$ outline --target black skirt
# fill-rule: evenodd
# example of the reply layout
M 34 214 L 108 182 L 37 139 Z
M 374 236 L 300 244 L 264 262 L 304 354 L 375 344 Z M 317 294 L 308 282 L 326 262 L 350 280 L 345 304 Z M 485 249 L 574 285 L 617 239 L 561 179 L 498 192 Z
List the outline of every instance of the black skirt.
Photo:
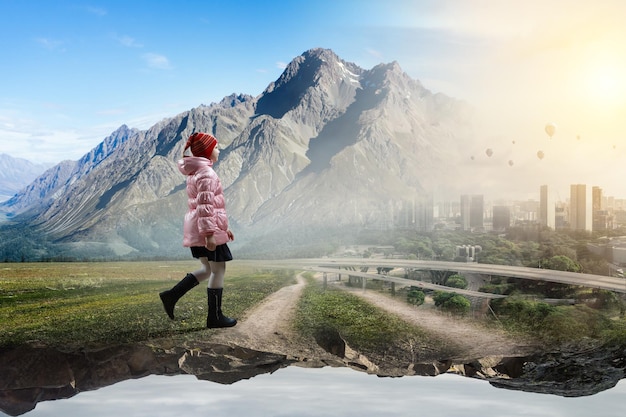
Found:
M 218 262 L 225 262 L 233 260 L 233 257 L 230 250 L 226 244 L 223 244 L 216 247 L 215 251 L 211 251 L 206 248 L 207 247 L 199 246 L 190 247 L 193 258 L 207 257 L 209 261 Z

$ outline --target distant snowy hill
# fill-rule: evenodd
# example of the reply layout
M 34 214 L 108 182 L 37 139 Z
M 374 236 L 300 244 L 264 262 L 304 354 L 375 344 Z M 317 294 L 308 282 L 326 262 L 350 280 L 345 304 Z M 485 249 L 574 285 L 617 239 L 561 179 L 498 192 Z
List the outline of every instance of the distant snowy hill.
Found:
M 34 163 L 25 159 L 15 158 L 9 155 L 2 153 L 0 156 L 0 202 L 7 200 L 33 181 L 37 177 L 41 174 L 48 168 L 52 166 L 51 164 L 40 164 Z

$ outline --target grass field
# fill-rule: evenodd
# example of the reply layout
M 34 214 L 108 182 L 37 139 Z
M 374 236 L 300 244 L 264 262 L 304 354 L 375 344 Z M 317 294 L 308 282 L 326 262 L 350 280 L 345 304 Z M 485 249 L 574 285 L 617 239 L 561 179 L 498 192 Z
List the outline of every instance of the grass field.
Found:
M 0 263 L 0 349 L 26 344 L 73 349 L 117 343 L 141 342 L 156 338 L 171 338 L 181 343 L 203 337 L 204 332 L 215 332 L 206 328 L 206 283 L 191 290 L 176 306 L 176 320 L 170 320 L 163 310 L 158 293 L 170 288 L 189 272 L 193 272 L 199 265 L 196 260 L 182 261 L 63 263 Z M 323 328 L 337 329 L 358 347 L 399 338 L 422 339 L 418 334 L 407 334 L 407 325 L 394 322 L 386 315 L 372 312 L 364 302 L 346 294 L 323 293 L 310 285 L 298 309 L 296 326 L 301 333 L 309 334 Z M 590 337 L 608 340 L 615 344 L 626 344 L 626 323 L 623 317 L 615 317 L 580 306 L 562 306 L 542 310 L 541 320 L 526 312 L 500 316 L 500 324 L 513 329 L 528 328 L 525 317 L 533 323 L 531 334 L 551 342 L 573 340 Z M 294 272 L 286 270 L 265 270 L 245 261 L 228 262 L 224 294 L 224 313 L 232 317 L 243 318 L 246 312 L 271 293 L 294 282 Z M 536 303 L 525 302 L 534 308 Z
M 191 291 L 176 305 L 177 320 L 171 321 L 164 312 L 158 293 L 171 287 L 189 272 L 196 270 L 199 264 L 196 260 L 184 261 L 118 262 L 94 263 L 0 263 L 0 348 L 19 345 L 26 343 L 71 349 L 113 343 L 124 343 L 148 340 L 153 338 L 215 331 L 206 329 L 206 284 L 202 284 Z M 223 302 L 225 315 L 239 317 L 269 294 L 294 281 L 290 271 L 264 271 L 232 261 L 228 263 Z

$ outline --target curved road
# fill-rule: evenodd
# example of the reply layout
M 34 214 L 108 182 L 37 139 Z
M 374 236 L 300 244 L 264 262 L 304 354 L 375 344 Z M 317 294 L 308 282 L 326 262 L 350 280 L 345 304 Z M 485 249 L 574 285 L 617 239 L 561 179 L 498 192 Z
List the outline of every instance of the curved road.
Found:
M 626 279 L 599 275 L 578 273 L 543 269 L 501 265 L 470 263 L 417 260 L 389 259 L 365 258 L 361 259 L 353 258 L 304 258 L 302 259 L 268 260 L 255 262 L 263 266 L 283 268 L 304 269 L 320 268 L 329 269 L 339 273 L 339 269 L 365 267 L 374 267 L 405 268 L 423 270 L 440 270 L 511 277 L 576 285 L 613 291 L 622 293 L 626 293 Z M 355 271 L 346 271 L 345 274 L 358 275 Z M 366 274 L 371 278 L 376 276 L 373 274 Z

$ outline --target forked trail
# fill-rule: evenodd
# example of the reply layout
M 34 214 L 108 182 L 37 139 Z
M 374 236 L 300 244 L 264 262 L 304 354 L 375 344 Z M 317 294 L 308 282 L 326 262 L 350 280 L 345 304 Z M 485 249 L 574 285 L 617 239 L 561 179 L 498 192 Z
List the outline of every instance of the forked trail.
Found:
M 341 288 L 392 314 L 396 315 L 405 321 L 419 327 L 443 340 L 448 341 L 459 347 L 463 358 L 477 358 L 489 356 L 520 356 L 532 352 L 532 347 L 523 340 L 514 340 L 511 336 L 492 328 L 487 328 L 472 320 L 447 315 L 427 306 L 414 307 L 399 300 L 372 290 L 352 289 L 342 286 Z M 299 274 L 296 283 L 282 288 L 265 299 L 233 328 L 221 330 L 211 338 L 214 342 L 235 344 L 252 349 L 298 356 L 320 354 L 321 350 L 314 342 L 301 340 L 293 331 L 290 325 L 299 299 L 306 284 L 305 279 Z

